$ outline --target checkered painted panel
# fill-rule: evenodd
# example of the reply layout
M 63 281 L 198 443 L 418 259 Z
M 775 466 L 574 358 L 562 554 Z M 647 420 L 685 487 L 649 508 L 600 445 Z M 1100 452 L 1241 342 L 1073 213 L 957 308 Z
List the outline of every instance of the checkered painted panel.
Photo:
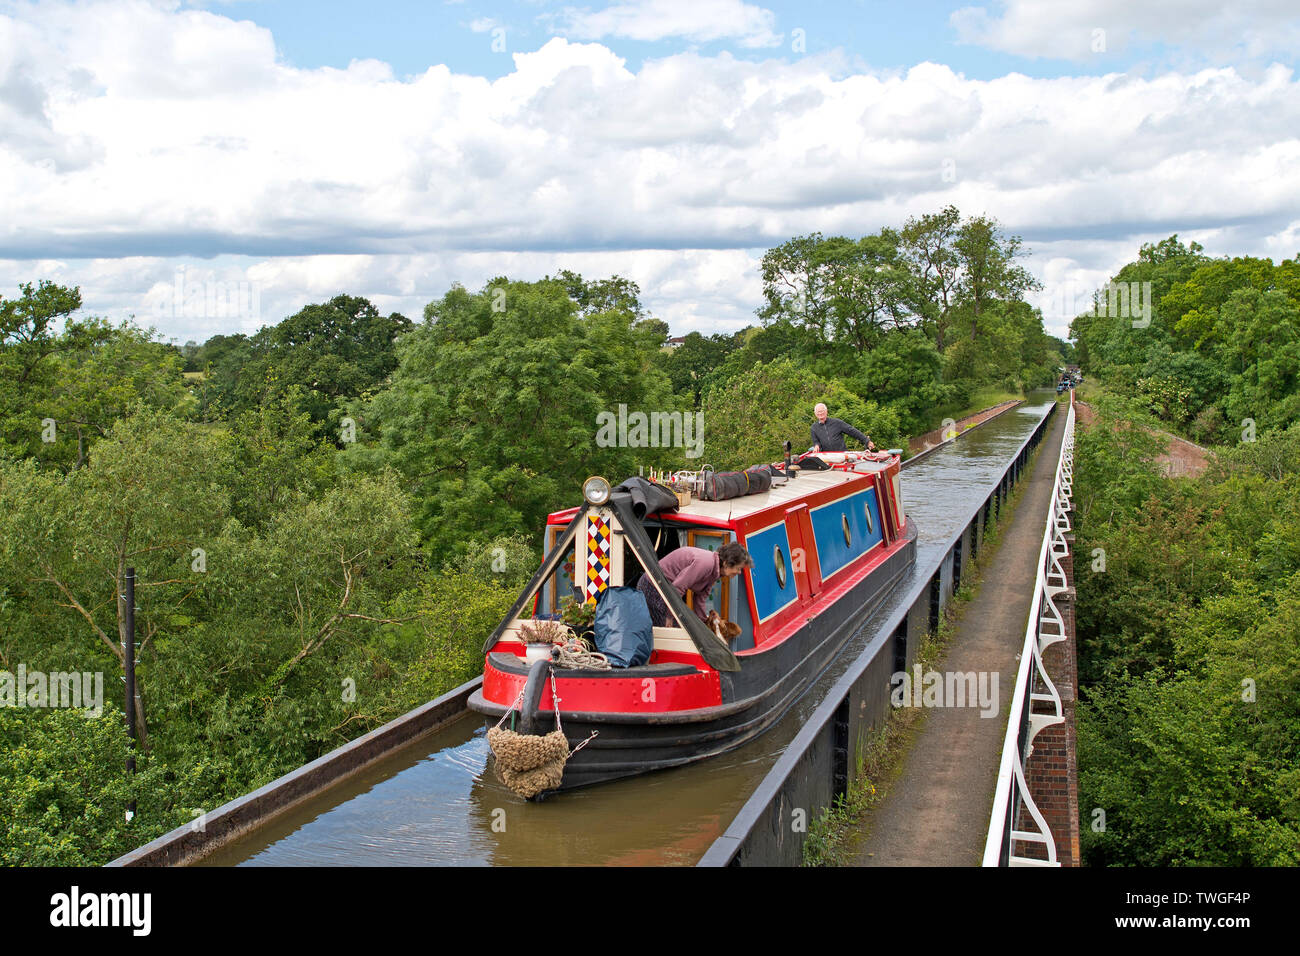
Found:
M 594 603 L 601 592 L 609 586 L 611 572 L 610 567 L 610 544 L 611 530 L 608 522 L 598 515 L 589 515 L 587 520 L 586 549 L 586 576 L 585 591 L 587 603 Z

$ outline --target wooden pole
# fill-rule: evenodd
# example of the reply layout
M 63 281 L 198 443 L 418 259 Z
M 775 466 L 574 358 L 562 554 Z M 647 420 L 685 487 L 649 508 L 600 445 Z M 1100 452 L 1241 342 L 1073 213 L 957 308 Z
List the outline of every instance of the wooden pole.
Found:
M 136 725 L 135 716 L 135 580 L 135 568 L 126 568 L 125 581 L 125 602 L 124 615 L 126 640 L 124 648 L 125 694 L 125 709 L 127 730 L 129 739 L 126 763 L 127 773 L 133 775 L 135 771 Z M 128 822 L 134 817 L 136 808 L 134 799 L 128 803 L 126 814 Z

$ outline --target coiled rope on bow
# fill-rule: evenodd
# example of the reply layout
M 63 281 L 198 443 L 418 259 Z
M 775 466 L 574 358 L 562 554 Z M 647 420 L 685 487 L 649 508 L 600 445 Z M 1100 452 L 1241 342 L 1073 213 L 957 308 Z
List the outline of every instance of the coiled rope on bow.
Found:
M 587 642 L 575 636 L 561 644 L 557 644 L 553 653 L 555 666 L 563 668 L 605 670 L 610 670 L 611 666 L 606 655 L 591 648 Z

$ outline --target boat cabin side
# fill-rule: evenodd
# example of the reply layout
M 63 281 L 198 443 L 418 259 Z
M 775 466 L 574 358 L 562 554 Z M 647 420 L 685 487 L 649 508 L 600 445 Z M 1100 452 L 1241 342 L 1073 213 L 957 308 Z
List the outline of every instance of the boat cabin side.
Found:
M 899 458 L 867 459 L 850 454 L 826 454 L 831 471 L 805 473 L 766 493 L 718 502 L 695 502 L 678 510 L 648 516 L 641 522 L 658 560 L 683 546 L 715 551 L 733 541 L 747 548 L 754 563 L 743 574 L 716 582 L 705 609 L 740 627 L 730 646 L 740 660 L 769 648 L 786 638 L 885 559 L 904 533 L 905 521 L 899 486 Z M 567 598 L 592 603 L 603 588 L 614 584 L 635 587 L 645 571 L 610 508 L 591 509 L 570 541 L 567 555 L 540 587 L 530 604 L 534 618 L 559 613 Z M 691 664 L 703 671 L 710 669 L 685 628 L 654 627 L 654 650 L 648 664 Z M 570 508 L 548 516 L 543 552 L 549 555 L 561 540 L 579 508 Z M 492 650 L 523 654 L 519 628 L 527 618 L 512 620 Z M 694 596 L 688 592 L 686 603 L 694 611 Z

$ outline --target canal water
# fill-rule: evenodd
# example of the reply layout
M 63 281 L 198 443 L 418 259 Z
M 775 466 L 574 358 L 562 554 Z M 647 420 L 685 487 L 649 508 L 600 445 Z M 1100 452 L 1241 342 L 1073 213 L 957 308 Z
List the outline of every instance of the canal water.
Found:
M 207 858 L 202 865 L 693 865 L 721 834 L 845 668 L 870 641 L 874 622 L 883 622 L 895 608 L 889 604 L 878 611 L 827 672 L 774 729 L 736 751 L 692 765 L 562 793 L 538 804 L 525 802 L 509 791 L 491 771 L 483 717 L 472 713 L 398 751 L 374 767 Z M 935 451 L 903 472 L 904 509 L 918 527 L 917 575 L 927 572 L 999 477 L 1007 461 L 1050 408 L 1055 395 L 1045 391 Z M 893 593 L 898 603 L 914 584 L 904 580 Z

